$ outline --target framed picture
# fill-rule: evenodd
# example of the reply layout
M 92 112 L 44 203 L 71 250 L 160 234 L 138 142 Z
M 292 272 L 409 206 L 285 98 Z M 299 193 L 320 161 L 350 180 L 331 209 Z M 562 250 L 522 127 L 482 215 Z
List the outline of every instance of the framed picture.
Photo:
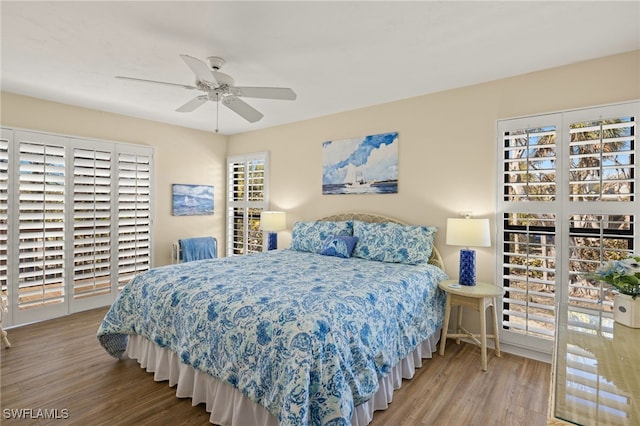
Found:
M 398 193 L 398 132 L 391 132 L 363 137 L 323 142 L 322 194 L 337 194 Z
M 172 215 L 177 216 L 210 215 L 214 214 L 214 186 L 204 185 L 172 184 Z

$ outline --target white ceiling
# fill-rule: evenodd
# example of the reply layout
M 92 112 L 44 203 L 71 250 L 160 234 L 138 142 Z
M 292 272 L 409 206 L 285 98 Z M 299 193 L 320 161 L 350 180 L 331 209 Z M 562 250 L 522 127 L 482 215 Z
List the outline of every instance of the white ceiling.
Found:
M 290 86 L 298 95 L 296 102 L 244 98 L 264 114 L 263 120 L 250 124 L 220 104 L 218 125 L 222 134 L 235 134 L 535 71 L 628 51 L 640 49 L 640 1 L 541 1 L 463 2 L 459 1 L 365 2 L 332 1 L 328 2 L 112 1 L 0 1 L 1 26 L 1 90 L 9 92 L 209 131 L 216 129 L 216 104 L 210 101 L 192 113 L 179 113 L 174 110 L 198 93 L 170 86 L 130 82 L 114 78 L 119 75 L 191 85 L 195 77 L 178 54 L 186 54 L 197 57 L 220 56 L 227 60 L 221 71 L 231 75 L 239 86 Z

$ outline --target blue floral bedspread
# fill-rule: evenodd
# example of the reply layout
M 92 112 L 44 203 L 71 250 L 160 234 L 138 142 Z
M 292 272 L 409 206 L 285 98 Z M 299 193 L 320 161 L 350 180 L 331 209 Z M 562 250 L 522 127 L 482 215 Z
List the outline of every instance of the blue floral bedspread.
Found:
M 445 297 L 436 284 L 447 277 L 444 272 L 435 266 L 385 263 L 353 258 L 346 259 L 288 250 L 192 262 L 156 268 L 134 278 L 123 290 L 106 315 L 97 333 L 99 341 L 112 356 L 121 358 L 130 334 L 138 334 L 178 354 L 183 362 L 235 387 L 252 400 L 264 406 L 284 425 L 350 425 L 354 407 L 366 401 L 377 391 L 379 378 L 442 326 Z

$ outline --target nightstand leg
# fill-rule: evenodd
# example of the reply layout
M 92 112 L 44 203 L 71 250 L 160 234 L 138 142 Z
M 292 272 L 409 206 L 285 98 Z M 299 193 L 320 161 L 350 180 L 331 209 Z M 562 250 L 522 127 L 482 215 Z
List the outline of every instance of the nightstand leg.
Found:
M 487 361 L 486 338 L 486 314 L 484 301 L 482 299 L 478 299 L 479 304 L 481 333 L 481 356 L 482 370 L 487 372 Z
M 7 333 L 5 330 L 4 331 L 0 325 L 0 333 L 1 339 L 6 348 L 11 347 L 11 344 L 9 340 L 8 341 Z
M 442 327 L 442 332 L 440 346 L 440 355 L 443 356 L 444 354 L 446 342 L 448 323 L 449 323 L 451 307 L 451 297 L 448 293 L 446 296 L 446 300 L 444 320 Z
M 492 304 L 493 317 L 494 325 L 493 323 L 494 332 L 493 330 L 494 336 L 494 343 L 496 356 L 499 357 L 501 356 L 500 348 L 499 343 L 499 330 L 497 313 L 496 304 L 496 298 L 493 298 L 493 306 Z

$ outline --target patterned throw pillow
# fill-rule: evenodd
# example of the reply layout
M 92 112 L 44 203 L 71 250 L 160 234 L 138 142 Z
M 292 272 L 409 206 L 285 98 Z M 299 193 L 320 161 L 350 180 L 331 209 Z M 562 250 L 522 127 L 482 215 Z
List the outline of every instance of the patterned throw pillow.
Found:
M 319 253 L 322 251 L 323 244 L 328 237 L 332 235 L 339 236 L 353 236 L 353 221 L 313 221 L 311 222 L 295 222 L 292 233 L 292 239 L 290 248 L 297 251 Z
M 428 262 L 431 254 L 437 227 L 404 225 L 390 222 L 380 223 L 370 223 L 358 221 L 354 221 L 354 230 L 353 235 L 359 239 L 352 256 L 365 259 L 386 262 L 397 263 L 416 264 Z
M 322 255 L 333 256 L 344 258 L 349 258 L 358 240 L 358 237 L 348 236 L 339 236 L 331 235 L 324 241 L 321 253 Z

